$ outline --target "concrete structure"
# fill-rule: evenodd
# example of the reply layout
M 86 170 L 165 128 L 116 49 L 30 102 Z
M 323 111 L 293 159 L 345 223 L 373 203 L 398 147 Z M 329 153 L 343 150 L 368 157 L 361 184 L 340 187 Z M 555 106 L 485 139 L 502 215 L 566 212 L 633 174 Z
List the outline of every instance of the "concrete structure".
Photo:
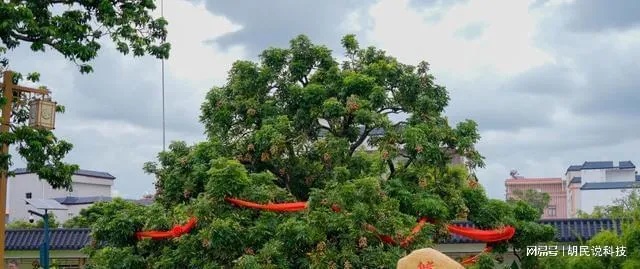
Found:
M 7 212 L 5 216 L 9 222 L 17 220 L 27 220 L 29 216 L 28 210 L 33 208 L 26 204 L 25 199 L 33 199 L 37 198 L 46 199 L 55 199 L 62 203 L 68 206 L 69 211 L 57 211 L 53 212 L 56 216 L 56 220 L 63 222 L 76 215 L 83 208 L 87 207 L 92 203 L 63 203 L 67 197 L 102 197 L 111 198 L 111 190 L 115 177 L 108 173 L 86 170 L 78 170 L 72 177 L 72 191 L 68 191 L 61 189 L 54 189 L 44 180 L 40 180 L 37 174 L 29 172 L 25 169 L 14 169 L 15 176 L 8 179 Z M 86 202 L 86 198 L 82 201 Z
M 522 191 L 531 190 L 547 193 L 551 198 L 541 217 L 543 219 L 563 219 L 567 217 L 567 195 L 561 178 L 527 178 L 519 176 L 515 176 L 505 180 L 506 192 L 506 199 L 515 198 L 514 191 L 518 190 Z
M 568 217 L 576 217 L 579 212 L 591 213 L 596 206 L 603 206 L 612 205 L 615 201 L 624 197 L 634 188 L 640 187 L 640 176 L 638 176 L 635 165 L 630 161 L 621 161 L 616 165 L 611 161 L 588 161 L 580 165 L 571 165 L 567 170 L 563 179 L 564 187 L 566 185 Z

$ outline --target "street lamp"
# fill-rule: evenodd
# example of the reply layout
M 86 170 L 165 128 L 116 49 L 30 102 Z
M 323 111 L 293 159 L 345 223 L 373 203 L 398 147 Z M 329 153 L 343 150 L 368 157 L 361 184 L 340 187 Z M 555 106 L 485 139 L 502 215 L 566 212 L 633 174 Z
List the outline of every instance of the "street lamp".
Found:
M 36 128 L 40 128 L 50 130 L 55 129 L 55 116 L 57 103 L 52 101 L 50 97 L 46 96 L 45 98 L 32 100 L 30 103 L 30 109 L 29 126 Z
M 2 110 L 0 125 L 0 134 L 5 133 L 10 131 L 11 121 L 14 99 L 14 93 L 21 97 L 21 93 L 30 93 L 42 97 L 47 97 L 32 102 L 31 107 L 29 124 L 36 128 L 53 129 L 55 122 L 55 102 L 51 102 L 49 98 L 50 90 L 44 89 L 30 88 L 14 84 L 13 79 L 14 73 L 6 70 L 3 74 L 3 79 L 0 87 L 5 103 Z M 4 267 L 5 247 L 5 234 L 7 217 L 6 212 L 7 186 L 8 162 L 5 162 L 0 168 L 0 215 L 1 213 L 0 222 L 0 264 Z M 9 152 L 9 144 L 3 143 L 1 149 L 1 156 L 7 156 Z
M 27 210 L 30 214 L 38 216 L 42 218 L 44 222 L 44 235 L 43 242 L 40 248 L 40 263 L 43 269 L 49 269 L 49 245 L 50 241 L 49 236 L 49 219 L 48 210 L 68 210 L 65 206 L 52 199 L 25 199 L 26 202 L 31 205 L 37 209 L 44 210 L 44 214 L 39 213 L 31 210 Z

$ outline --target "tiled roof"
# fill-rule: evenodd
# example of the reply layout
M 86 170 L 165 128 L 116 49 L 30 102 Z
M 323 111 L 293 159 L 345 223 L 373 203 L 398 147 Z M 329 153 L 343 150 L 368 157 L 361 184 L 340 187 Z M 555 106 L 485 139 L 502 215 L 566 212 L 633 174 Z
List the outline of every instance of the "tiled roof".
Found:
M 114 198 L 111 197 L 101 196 L 77 197 L 67 196 L 69 197 L 65 197 L 55 198 L 53 199 L 64 205 L 77 205 L 92 204 L 97 202 L 106 201 L 110 201 Z M 153 203 L 154 199 L 148 199 L 126 199 L 125 200 L 137 203 L 143 205 L 149 205 Z
M 585 183 L 581 188 L 581 190 L 592 190 L 613 189 L 625 189 L 636 188 L 640 187 L 640 183 L 636 181 L 621 181 L 617 182 L 593 182 Z
M 562 219 L 560 220 L 542 220 L 538 223 L 552 225 L 556 230 L 554 241 L 559 242 L 577 242 L 590 239 L 599 232 L 603 230 L 612 230 L 619 234 L 621 231 L 621 220 L 603 219 Z M 452 235 L 450 239 L 442 241 L 442 243 L 452 244 L 469 243 L 482 243 L 482 242 L 463 237 L 456 235 Z M 465 227 L 475 227 L 471 222 L 453 222 L 453 224 Z
M 582 165 L 572 165 L 566 170 L 569 171 L 580 171 L 582 169 Z
M 629 169 L 636 168 L 634 164 L 630 161 L 620 161 L 619 164 L 619 168 L 624 169 Z
M 67 196 L 68 197 L 55 198 L 53 199 L 64 205 L 74 205 L 91 204 L 102 201 L 111 201 L 112 199 L 111 197 L 101 196 L 78 197 L 77 197 Z
M 582 165 L 582 169 L 601 169 L 614 168 L 614 165 L 612 161 L 601 161 L 591 162 L 587 161 Z
M 570 182 L 569 184 L 580 183 L 581 183 L 581 177 L 573 177 Z
M 635 165 L 630 161 L 620 161 L 616 167 L 613 161 L 587 161 L 580 165 L 570 165 L 566 172 L 574 171 L 578 171 L 588 169 L 610 169 L 614 168 L 625 169 L 634 169 Z
M 110 179 L 114 179 L 116 178 L 112 175 L 106 172 L 87 170 L 80 169 L 73 174 L 77 175 L 90 177 L 99 178 Z M 24 168 L 18 168 L 12 171 L 12 172 L 16 174 L 16 175 L 21 174 L 28 174 L 33 173 Z
M 87 245 L 90 241 L 90 229 L 50 229 L 50 249 L 55 250 L 78 250 Z M 8 229 L 6 232 L 5 246 L 6 250 L 38 250 L 42 242 L 44 235 L 44 229 Z

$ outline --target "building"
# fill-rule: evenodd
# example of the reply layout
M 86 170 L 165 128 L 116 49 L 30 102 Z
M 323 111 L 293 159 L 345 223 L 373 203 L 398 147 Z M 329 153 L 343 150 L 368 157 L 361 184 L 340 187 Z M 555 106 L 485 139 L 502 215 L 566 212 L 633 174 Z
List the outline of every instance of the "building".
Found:
M 564 187 L 566 185 L 568 217 L 576 217 L 579 212 L 591 213 L 596 206 L 604 206 L 611 205 L 618 199 L 625 197 L 629 191 L 640 186 L 640 176 L 638 176 L 635 165 L 630 161 L 621 161 L 616 165 L 611 161 L 587 161 L 580 165 L 573 165 L 569 166 L 565 173 L 563 180 Z
M 519 191 L 534 190 L 549 194 L 550 200 L 541 217 L 543 219 L 563 219 L 567 217 L 567 194 L 563 185 L 563 182 L 561 178 L 527 178 L 514 175 L 510 178 L 505 180 L 506 192 L 506 199 L 515 198 L 514 191 L 521 190 Z
M 55 199 L 68 207 L 68 211 L 52 211 L 58 221 L 62 222 L 76 215 L 83 208 L 90 206 L 90 204 L 98 200 L 103 200 L 111 197 L 111 190 L 114 183 L 115 177 L 107 172 L 103 172 L 86 170 L 78 170 L 72 177 L 72 191 L 68 191 L 63 189 L 54 189 L 44 180 L 40 180 L 37 174 L 30 172 L 25 169 L 17 169 L 12 172 L 16 175 L 8 179 L 7 211 L 5 216 L 9 222 L 17 220 L 27 220 L 29 216 L 28 210 L 33 208 L 25 203 L 25 199 Z
M 78 269 L 83 268 L 87 260 L 88 256 L 80 251 L 84 247 L 91 242 L 90 229 L 52 229 L 50 232 L 50 266 L 56 265 L 59 269 Z M 44 229 L 10 229 L 6 231 L 5 248 L 5 266 L 10 261 L 17 261 L 20 268 L 38 268 L 39 260 L 39 251 L 44 235 Z

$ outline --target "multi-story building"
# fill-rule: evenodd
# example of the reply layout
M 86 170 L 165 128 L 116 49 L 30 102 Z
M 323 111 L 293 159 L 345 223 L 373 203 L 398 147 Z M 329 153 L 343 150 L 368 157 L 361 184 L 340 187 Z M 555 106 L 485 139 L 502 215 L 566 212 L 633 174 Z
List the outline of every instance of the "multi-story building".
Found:
M 540 192 L 547 193 L 550 197 L 550 202 L 545 208 L 541 217 L 541 219 L 562 219 L 567 217 L 566 198 L 567 200 L 565 189 L 561 178 L 526 178 L 521 176 L 513 175 L 511 176 L 513 177 L 505 180 L 506 192 L 506 199 L 515 198 L 514 192 L 521 191 L 534 190 Z
M 48 184 L 46 180 L 41 180 L 37 174 L 30 172 L 25 169 L 14 169 L 15 176 L 8 178 L 7 211 L 5 217 L 8 222 L 19 220 L 27 220 L 29 217 L 28 209 L 34 209 L 26 203 L 25 199 L 54 199 L 67 206 L 68 210 L 62 211 L 53 211 L 52 213 L 56 215 L 56 220 L 62 222 L 78 214 L 81 209 L 88 207 L 96 201 L 110 200 L 111 192 L 115 177 L 108 173 L 88 170 L 78 170 L 72 177 L 72 191 L 67 191 L 63 189 L 54 189 Z
M 616 165 L 611 161 L 587 161 L 580 165 L 571 165 L 566 171 L 563 181 L 567 194 L 567 207 L 569 212 L 568 217 L 576 217 L 579 212 L 591 213 L 596 206 L 605 206 L 613 204 L 615 200 L 623 198 L 631 189 L 640 187 L 640 176 L 638 176 L 635 165 L 630 161 L 621 161 Z

